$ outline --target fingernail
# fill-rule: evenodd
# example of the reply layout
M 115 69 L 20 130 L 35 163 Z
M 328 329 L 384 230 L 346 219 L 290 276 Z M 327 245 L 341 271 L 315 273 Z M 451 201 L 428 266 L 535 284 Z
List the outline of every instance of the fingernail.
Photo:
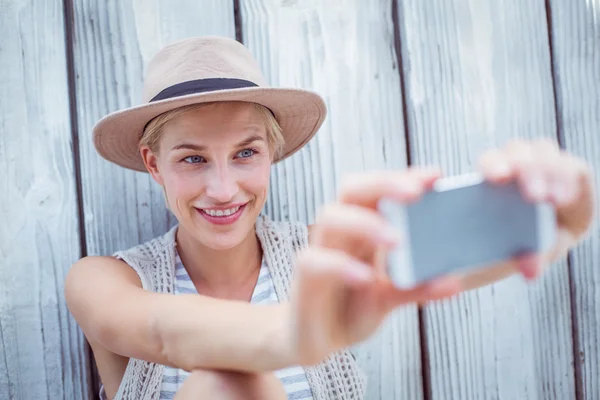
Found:
M 360 263 L 356 263 L 349 266 L 345 271 L 346 277 L 352 282 L 366 282 L 371 280 L 373 276 L 373 272 L 371 268 L 364 264 Z
M 570 186 L 560 182 L 554 182 L 552 189 L 552 195 L 556 201 L 556 202 L 560 204 L 564 204 L 568 202 L 572 199 L 573 195 L 573 190 L 569 187 Z
M 385 227 L 384 229 L 379 232 L 378 233 L 379 239 L 383 242 L 387 244 L 394 245 L 399 243 L 401 239 L 401 235 L 400 234 L 396 229 L 389 227 Z
M 537 200 L 541 200 L 545 197 L 547 193 L 547 189 L 545 181 L 539 175 L 534 175 L 529 179 L 527 187 L 532 197 Z
M 522 274 L 526 280 L 534 280 L 539 274 L 540 266 L 540 262 L 538 258 L 534 255 L 528 255 L 530 256 L 525 256 L 520 259 L 518 263 L 519 268 Z
M 402 196 L 414 196 L 420 194 L 421 188 L 422 187 L 415 182 L 411 180 L 406 180 L 408 181 L 399 182 L 399 184 L 397 187 L 398 193 Z
M 494 165 L 493 169 L 493 173 L 498 177 L 504 177 L 509 175 L 511 171 L 508 163 L 504 161 L 497 161 Z
M 526 265 L 522 265 L 520 268 L 522 274 L 526 280 L 534 280 L 538 277 L 539 269 L 538 265 L 534 264 L 528 265 L 530 264 Z

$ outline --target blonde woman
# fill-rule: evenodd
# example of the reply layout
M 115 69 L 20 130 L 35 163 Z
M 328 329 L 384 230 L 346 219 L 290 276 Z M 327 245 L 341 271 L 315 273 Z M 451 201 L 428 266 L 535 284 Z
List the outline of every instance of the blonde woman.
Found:
M 441 174 L 437 171 L 412 168 L 405 171 L 367 173 L 352 177 L 343 185 L 336 201 L 320 210 L 316 225 L 309 227 L 293 222 L 274 222 L 260 214 L 267 197 L 271 165 L 293 154 L 313 137 L 327 114 L 323 100 L 313 92 L 269 87 L 249 51 L 235 40 L 213 37 L 184 40 L 161 50 L 149 65 L 144 87 L 144 104 L 107 115 L 94 128 L 94 142 L 99 153 L 108 160 L 126 168 L 149 173 L 164 190 L 165 201 L 179 223 L 165 235 L 109 257 L 87 257 L 74 264 L 65 283 L 68 306 L 91 344 L 103 385 L 101 397 L 112 399 L 362 399 L 366 383 L 348 347 L 371 336 L 391 310 L 402 305 L 440 299 L 519 271 L 528 278 L 536 277 L 544 266 L 562 256 L 588 231 L 594 202 L 588 169 L 581 161 L 563 153 L 550 142 L 517 142 L 483 156 L 481 166 L 484 175 L 496 184 L 518 179 L 525 194 L 533 200 L 550 200 L 558 209 L 559 240 L 551 253 L 517 260 L 497 268 L 493 275 L 466 278 L 446 277 L 405 292 L 395 289 L 386 279 L 383 267 L 386 249 L 402 245 L 397 233 L 376 213 L 375 204 L 384 196 L 410 203 L 424 193 Z

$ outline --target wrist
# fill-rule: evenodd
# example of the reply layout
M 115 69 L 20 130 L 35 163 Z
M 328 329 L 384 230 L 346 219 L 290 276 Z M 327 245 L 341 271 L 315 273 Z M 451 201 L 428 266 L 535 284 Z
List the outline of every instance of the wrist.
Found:
M 271 328 L 269 329 L 270 333 L 264 336 L 265 341 L 264 346 L 268 349 L 266 353 L 272 358 L 272 370 L 276 370 L 286 368 L 292 366 L 297 365 L 298 361 L 298 354 L 294 345 L 295 342 L 293 333 L 292 316 L 291 308 L 289 303 L 280 303 L 273 315 Z

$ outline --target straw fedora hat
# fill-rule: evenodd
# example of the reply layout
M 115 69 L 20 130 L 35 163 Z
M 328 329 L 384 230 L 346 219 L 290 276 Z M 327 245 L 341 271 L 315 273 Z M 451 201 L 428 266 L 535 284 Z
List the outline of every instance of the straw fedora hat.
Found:
M 244 101 L 258 103 L 271 110 L 282 129 L 285 143 L 280 157 L 273 161 L 278 162 L 296 152 L 313 137 L 325 119 L 326 107 L 322 98 L 314 92 L 299 89 L 270 87 L 260 70 L 257 62 L 245 46 L 230 38 L 209 36 L 184 40 L 161 49 L 153 58 L 147 67 L 143 88 L 143 104 L 117 111 L 102 118 L 93 128 L 93 139 L 96 150 L 104 158 L 123 167 L 138 171 L 147 172 L 139 151 L 139 141 L 148 122 L 157 116 L 173 109 L 192 104 L 219 101 Z

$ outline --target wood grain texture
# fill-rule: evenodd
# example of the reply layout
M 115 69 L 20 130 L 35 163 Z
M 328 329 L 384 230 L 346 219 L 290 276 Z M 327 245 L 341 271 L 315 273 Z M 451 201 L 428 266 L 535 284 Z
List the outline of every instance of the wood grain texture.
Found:
M 75 42 L 74 51 L 81 159 L 82 181 L 87 249 L 89 255 L 106 255 L 118 250 L 125 249 L 162 234 L 177 221 L 166 209 L 161 189 L 148 175 L 123 169 L 104 160 L 95 151 L 92 141 L 92 128 L 96 121 L 107 113 L 140 103 L 144 68 L 158 50 L 169 43 L 189 37 L 213 34 L 234 37 L 233 1 L 212 0 L 194 1 L 136 0 L 99 2 L 90 0 L 74 2 L 75 25 Z
M 399 12 L 403 54 L 411 157 L 415 164 L 438 164 L 448 175 L 469 172 L 475 168 L 478 156 L 487 148 L 503 144 L 510 138 L 556 137 L 555 106 L 544 2 L 524 2 L 516 0 L 497 2 L 483 2 L 475 0 L 435 1 L 405 0 L 400 2 Z M 528 287 L 518 276 L 426 308 L 426 328 L 431 399 L 573 399 L 575 391 L 572 360 L 571 322 L 568 273 L 565 263 L 560 261 L 538 282 Z
M 213 34 L 234 37 L 234 22 L 233 1 L 213 0 L 190 1 L 186 0 L 114 0 L 103 2 L 86 0 L 74 2 L 74 67 L 76 75 L 76 90 L 83 201 L 87 255 L 109 255 L 118 250 L 126 249 L 162 234 L 176 223 L 176 219 L 166 208 L 161 188 L 147 174 L 126 170 L 106 161 L 95 152 L 92 141 L 92 129 L 97 120 L 110 112 L 137 104 L 141 101 L 141 95 L 145 66 L 159 49 L 170 43 L 189 37 Z
M 40 1 L 23 0 L 0 3 L 0 34 L 3 38 L 0 47 L 0 162 L 3 174 L 0 184 L 0 333 L 0 399 L 89 399 L 89 359 L 86 353 L 83 339 L 66 308 L 63 292 L 63 282 L 68 268 L 80 255 L 70 122 L 64 24 L 62 2 L 57 0 Z
M 330 114 L 321 130 L 308 146 L 273 169 L 270 194 L 265 211 L 274 218 L 282 220 L 290 219 L 313 223 L 317 209 L 324 203 L 333 200 L 342 178 L 353 172 L 385 168 L 403 168 L 406 164 L 400 81 L 394 44 L 394 33 L 390 1 L 335 0 L 304 0 L 290 1 L 268 0 L 242 0 L 241 7 L 244 42 L 259 60 L 265 74 L 272 85 L 317 90 L 326 100 Z M 376 336 L 358 348 L 358 356 L 369 376 L 368 399 L 421 399 L 422 395 L 417 309 L 408 307 L 395 313 Z
M 595 173 L 595 186 L 600 186 L 598 171 L 600 171 L 600 139 L 599 134 L 600 116 L 600 2 L 592 0 L 554 0 L 549 2 L 552 28 L 552 44 L 554 63 L 556 93 L 559 106 L 559 127 L 566 149 L 583 158 L 590 163 Z M 600 300 L 600 232 L 596 223 L 588 239 L 572 252 L 571 269 L 574 292 L 575 328 L 576 340 L 575 359 L 578 364 L 580 373 L 578 377 L 579 399 L 600 399 L 600 391 Z

